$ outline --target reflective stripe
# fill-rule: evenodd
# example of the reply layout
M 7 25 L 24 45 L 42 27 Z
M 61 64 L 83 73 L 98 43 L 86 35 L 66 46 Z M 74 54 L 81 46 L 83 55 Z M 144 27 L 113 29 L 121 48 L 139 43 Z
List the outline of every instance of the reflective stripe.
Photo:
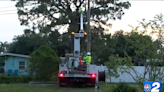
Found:
M 86 64 L 90 64 L 90 62 L 88 61 L 86 61 Z

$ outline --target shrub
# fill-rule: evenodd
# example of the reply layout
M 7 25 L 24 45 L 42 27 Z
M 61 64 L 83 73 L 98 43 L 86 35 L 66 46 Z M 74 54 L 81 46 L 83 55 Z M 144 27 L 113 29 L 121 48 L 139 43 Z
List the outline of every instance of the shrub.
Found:
M 59 63 L 59 58 L 56 54 L 50 47 L 46 46 L 41 46 L 40 48 L 35 51 L 33 51 L 30 55 L 28 67 L 30 69 L 28 70 L 29 74 L 34 75 L 36 76 L 38 80 L 49 81 L 51 77 L 53 74 L 57 74 Z
M 137 88 L 130 86 L 126 83 L 118 83 L 114 89 L 113 88 L 112 92 L 138 92 Z
M 0 83 L 27 83 L 33 80 L 33 77 L 31 76 L 0 76 Z
M 33 80 L 33 77 L 29 76 L 23 76 L 22 79 L 23 77 L 22 82 L 23 83 L 27 83 Z

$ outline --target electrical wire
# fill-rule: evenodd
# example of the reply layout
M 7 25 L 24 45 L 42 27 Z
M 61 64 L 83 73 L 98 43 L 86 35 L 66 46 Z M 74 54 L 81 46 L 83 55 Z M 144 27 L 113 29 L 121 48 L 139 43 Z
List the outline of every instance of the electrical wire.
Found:
M 7 15 L 14 14 L 18 14 L 16 13 L 12 13 L 12 11 L 15 12 L 17 12 L 17 9 L 12 9 L 14 10 L 4 10 L 0 11 L 0 15 Z M 7 8 L 12 7 L 16 7 L 14 6 L 6 6 L 6 9 Z M 0 9 L 3 8 L 5 8 L 5 7 L 0 7 Z M 27 8 L 32 8 L 30 6 Z M 5 13 L 5 12 L 9 12 L 10 13 Z M 4 12 L 4 13 L 3 14 L 3 12 Z
M 10 10 L 4 10 L 0 11 L 1 12 L 5 12 L 12 11 L 16 11 L 18 9 L 14 9 Z M 27 8 L 32 8 L 30 6 Z M 32 5 L 32 7 L 33 7 L 33 6 Z
M 8 10 L 0 11 L 1 12 L 5 12 L 12 11 L 16 11 L 16 9 L 12 9 L 14 10 Z
M 0 13 L 0 17 L 2 15 L 7 15 L 16 14 L 18 13 L 2 13 L 1 15 Z
M 9 8 L 14 7 L 16 6 L 7 6 L 3 7 L 0 7 L 0 9 Z
M 3 10 L 5 11 L 0 11 L 0 15 L 6 15 L 17 14 L 17 12 L 16 14 L 17 10 L 5 10 L 7 11 Z M 12 13 L 12 11 L 13 11 L 13 12 Z M 15 13 L 14 14 L 14 12 L 15 12 Z

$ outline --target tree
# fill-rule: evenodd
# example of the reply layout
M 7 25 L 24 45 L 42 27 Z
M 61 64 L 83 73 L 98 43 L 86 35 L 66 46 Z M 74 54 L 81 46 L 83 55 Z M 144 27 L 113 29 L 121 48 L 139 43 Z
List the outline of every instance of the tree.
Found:
M 114 55 L 115 50 L 113 49 L 116 43 L 115 39 L 113 39 L 111 38 L 111 34 L 104 34 L 103 30 L 104 30 L 103 28 L 100 27 L 96 28 L 91 28 L 92 34 L 91 40 L 92 46 L 92 51 L 91 49 L 92 53 L 92 54 L 94 62 L 94 63 L 98 63 L 99 62 L 95 62 L 99 60 L 103 62 L 101 63 L 107 62 L 108 60 L 108 56 L 112 55 L 113 53 Z
M 55 52 L 49 47 L 47 46 L 40 46 L 42 47 L 38 47 L 40 48 L 30 54 L 30 57 L 28 65 L 28 70 L 30 74 L 35 75 L 36 75 L 36 76 L 38 80 L 42 80 L 46 81 L 50 79 L 51 78 L 53 74 L 57 74 L 59 62 L 59 59 Z
M 65 56 L 66 53 L 70 53 L 71 51 L 71 39 L 69 37 L 70 34 L 69 33 L 65 33 L 61 34 L 57 31 L 52 31 L 49 35 L 48 37 L 50 42 L 50 45 L 49 46 L 56 52 L 58 56 L 63 56 L 61 57 Z
M 7 41 L 4 42 L 4 43 L 0 41 L 0 52 L 6 52 L 7 51 L 6 46 L 7 48 Z
M 72 30 L 79 31 L 79 29 L 77 25 L 77 21 L 79 20 L 78 15 L 78 10 L 81 6 L 85 7 L 87 2 L 84 0 L 55 0 L 39 0 L 35 1 L 27 0 L 19 0 L 16 5 L 16 6 L 18 10 L 19 19 L 21 23 L 21 25 L 31 25 L 32 23 L 32 28 L 34 31 L 37 29 L 39 29 L 40 33 L 43 28 L 48 28 L 50 29 L 55 27 L 56 28 L 60 26 L 66 25 L 69 24 L 69 30 L 67 31 L 74 31 Z M 115 18 L 121 19 L 121 18 L 124 13 L 123 14 L 123 9 L 127 9 L 131 6 L 129 2 L 120 2 L 116 0 L 115 1 L 114 3 L 114 0 L 95 0 L 97 1 L 92 1 L 93 5 L 91 7 L 91 16 L 92 20 L 91 21 L 95 22 L 95 23 L 108 25 L 107 22 L 110 19 L 117 19 Z M 47 33 L 51 31 L 52 30 L 43 30 Z M 113 4 L 115 6 L 109 6 L 109 4 Z M 58 14 L 59 14 L 57 18 L 57 16 L 54 16 Z M 73 7 L 70 6 L 75 6 Z
M 131 56 L 133 57 L 129 57 L 127 53 L 127 56 L 123 58 L 121 57 L 115 57 L 119 62 L 119 63 L 121 66 L 126 65 L 125 67 L 120 67 L 123 73 L 124 72 L 125 72 L 131 75 L 133 79 L 137 82 L 141 89 L 143 89 L 143 84 L 142 86 L 143 81 L 149 81 L 162 80 L 164 77 L 163 68 L 162 68 L 164 64 L 164 59 L 163 55 L 164 53 L 162 43 L 163 45 L 163 41 L 160 39 L 163 37 L 161 37 L 154 41 L 153 40 L 151 36 L 147 34 L 148 30 L 147 30 L 150 26 L 152 29 L 153 32 L 154 30 L 159 31 L 160 34 L 162 30 L 162 29 L 156 22 L 160 21 L 155 17 L 155 19 L 153 22 L 151 21 L 147 23 L 143 22 L 146 20 L 144 20 L 141 22 L 140 23 L 141 25 L 144 29 L 140 31 L 140 33 L 138 33 L 139 31 L 138 28 L 133 28 L 137 30 L 133 30 L 129 35 L 128 33 L 127 41 L 129 42 L 128 49 L 135 53 Z M 142 67 L 143 65 L 144 67 L 143 73 L 138 73 L 135 69 L 133 63 L 137 63 L 141 63 Z M 162 19 L 161 17 L 157 17 L 161 19 Z M 151 35 L 154 35 L 152 31 L 152 33 Z M 160 36 L 162 36 L 161 34 Z M 133 62 L 132 61 L 133 59 Z M 146 77 L 147 76 L 149 77 Z
M 114 47 L 115 51 L 114 54 L 116 55 L 117 53 L 120 57 L 124 57 L 125 55 L 124 51 L 125 53 L 124 49 L 125 50 L 127 42 L 126 40 L 126 36 L 122 33 L 125 31 L 121 30 L 118 30 L 120 31 L 116 31 L 112 36 L 113 40 L 114 38 L 116 42 L 116 45 Z
M 19 0 L 16 5 L 16 6 L 18 10 L 18 14 L 21 25 L 31 26 L 31 30 L 35 33 L 36 30 L 39 30 L 40 33 L 49 34 L 49 32 L 56 30 L 60 30 L 59 29 L 67 26 L 68 33 L 73 32 L 71 31 L 77 32 L 80 30 L 79 27 L 78 22 L 79 24 L 79 15 L 78 10 L 82 5 L 82 7 L 86 7 L 86 3 L 88 3 L 84 0 L 39 0 L 34 1 L 28 0 Z M 129 9 L 130 5 L 131 6 L 129 2 L 120 2 L 116 0 L 95 0 L 97 1 L 92 1 L 91 12 L 91 23 L 92 21 L 95 25 L 94 26 L 98 25 L 103 26 L 101 25 L 111 26 L 111 24 L 107 22 L 108 20 L 113 19 L 121 19 L 122 15 L 124 14 L 123 10 L 125 9 Z M 74 41 L 72 36 L 71 39 L 72 47 L 74 42 Z M 88 9 L 85 9 L 84 14 L 86 14 L 87 10 Z M 70 49 L 72 49 L 71 52 L 73 51 L 73 47 Z
M 133 66 L 135 65 L 131 64 L 132 63 L 132 59 L 133 58 L 129 59 L 123 61 L 127 63 L 126 64 L 127 67 L 120 67 L 124 70 L 121 71 L 124 71 L 132 76 L 132 77 L 139 85 L 142 90 L 142 82 L 145 81 L 151 81 L 158 80 L 161 75 L 162 71 L 161 70 L 161 66 L 157 66 L 161 64 L 156 64 L 160 61 L 161 62 L 161 60 L 159 58 L 159 56 L 161 55 L 157 54 L 158 44 L 150 40 L 147 40 L 151 37 L 147 36 L 142 36 L 142 41 L 137 39 L 138 40 L 133 41 L 131 40 L 129 41 L 132 41 L 132 44 L 129 48 L 131 48 L 134 50 L 133 61 L 133 62 L 136 66 L 139 62 L 140 64 L 140 65 L 144 66 L 145 70 L 144 68 L 143 73 L 139 73 L 135 70 Z M 150 77 L 145 77 L 148 75 Z
M 69 36 L 71 34 L 65 33 L 61 34 L 56 30 L 57 31 L 52 31 L 47 35 L 46 35 L 42 33 L 35 33 L 28 29 L 24 29 L 25 33 L 23 35 L 17 36 L 12 40 L 15 42 L 11 43 L 11 45 L 9 51 L 11 53 L 23 54 L 28 55 L 30 54 L 41 46 L 44 45 L 50 46 L 56 53 L 59 56 L 65 56 L 65 52 L 66 53 L 71 51 L 71 44 Z
M 151 37 L 147 35 L 146 36 L 135 32 L 132 32 L 129 38 L 127 38 L 127 42 L 128 40 L 130 44 L 131 43 L 127 48 L 131 49 L 129 50 L 135 50 L 132 52 L 134 52 L 133 56 L 129 56 L 126 52 L 125 57 L 119 57 L 119 55 L 114 56 L 110 56 L 109 59 L 109 63 L 108 61 L 107 66 L 109 70 L 110 74 L 116 77 L 117 77 L 117 72 L 120 71 L 123 73 L 128 73 L 138 84 L 141 89 L 143 89 L 143 84 L 142 86 L 143 81 L 151 81 L 160 80 L 164 77 L 164 73 L 162 71 L 161 64 L 163 62 L 163 58 L 162 60 L 158 57 L 160 56 L 164 53 L 162 52 L 159 54 L 157 54 L 158 46 L 157 42 L 152 41 Z M 140 73 L 135 70 L 134 65 L 137 65 L 137 63 L 142 63 L 140 64 L 146 68 L 143 71 L 143 73 Z M 162 62 L 161 63 L 157 63 L 160 62 Z M 110 66 L 113 65 L 115 66 Z M 124 51 L 126 51 L 125 49 Z M 149 77 L 146 77 L 147 76 Z
M 37 50 L 40 46 L 44 45 L 48 45 L 48 40 L 46 36 L 42 36 L 41 34 L 33 34 L 29 35 L 22 35 L 18 36 L 13 39 L 13 42 L 10 47 L 9 51 L 10 53 L 14 53 L 28 55 L 32 53 L 33 51 Z
M 118 55 L 110 55 L 108 58 L 108 62 L 105 62 L 105 65 L 108 69 L 108 74 L 111 76 L 108 77 L 110 80 L 111 83 L 111 77 L 115 77 L 115 78 L 119 77 L 118 70 L 119 66 L 118 62 L 119 63 L 116 57 L 118 57 Z
M 148 24 L 150 24 L 147 26 L 150 26 L 152 30 L 152 35 L 158 36 L 157 37 L 157 39 L 163 42 L 162 40 L 164 39 L 164 33 L 163 35 L 164 29 L 164 20 L 163 19 L 164 15 L 162 13 L 160 14 L 155 15 L 153 20 L 150 20 Z

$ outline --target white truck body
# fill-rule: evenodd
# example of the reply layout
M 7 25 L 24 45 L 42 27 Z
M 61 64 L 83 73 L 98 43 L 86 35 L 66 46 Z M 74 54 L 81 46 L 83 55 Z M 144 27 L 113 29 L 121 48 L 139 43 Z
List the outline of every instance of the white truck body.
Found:
M 91 74 L 96 74 L 95 83 L 98 83 L 99 81 L 98 76 L 99 78 L 99 73 L 97 72 L 104 72 L 104 70 L 106 74 L 108 71 L 107 67 L 102 65 L 100 66 L 98 66 L 94 64 L 87 65 L 87 72 L 82 74 L 74 73 L 69 73 L 69 69 L 67 67 L 67 63 L 60 63 L 59 66 L 59 73 L 63 72 L 61 71 L 66 71 L 63 77 L 64 78 L 72 77 L 70 78 L 74 77 L 75 78 L 91 78 Z M 61 57 L 61 59 L 64 59 L 66 57 Z M 84 62 L 83 60 L 82 62 Z M 59 76 L 60 78 L 60 75 Z

